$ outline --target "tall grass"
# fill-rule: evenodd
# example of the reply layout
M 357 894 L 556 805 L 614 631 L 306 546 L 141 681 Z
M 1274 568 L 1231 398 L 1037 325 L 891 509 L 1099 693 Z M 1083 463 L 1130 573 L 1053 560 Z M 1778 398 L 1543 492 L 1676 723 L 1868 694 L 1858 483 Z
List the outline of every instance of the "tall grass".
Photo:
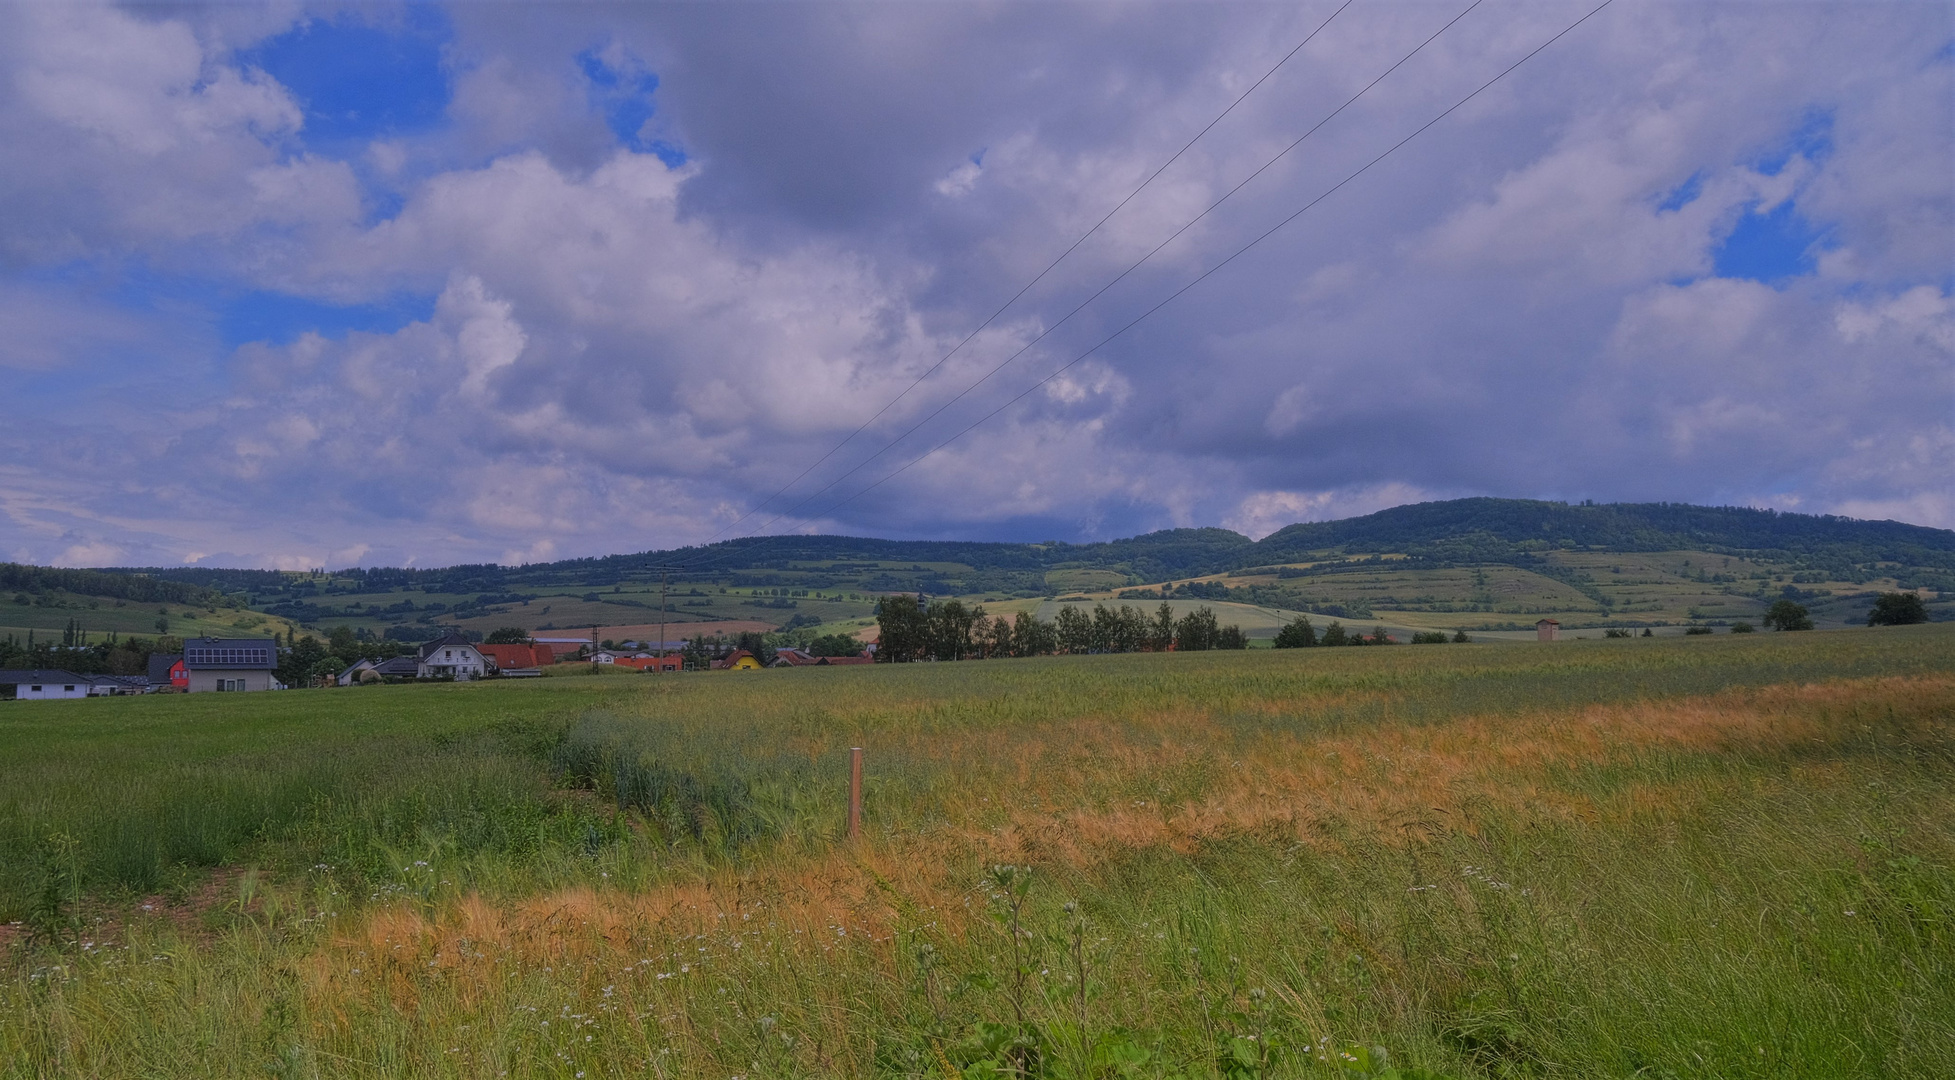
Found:
M 285 695 L 152 703 L 0 729 L 7 834 L 39 843 L 8 902 L 67 920 L 13 949 L 0 989 L 0 1067 L 7 1075 L 588 1076 L 1256 1076 L 1368 1075 L 1523 1076 L 1940 1076 L 1955 1070 L 1955 675 L 1947 627 L 1899 631 L 1619 643 L 1104 658 Z M 198 887 L 195 860 L 263 871 L 230 879 L 195 918 L 139 911 L 149 873 Z M 842 777 L 848 745 L 870 747 L 866 838 L 844 841 Z M 170 817 L 144 842 L 140 815 L 223 793 L 209 847 Z

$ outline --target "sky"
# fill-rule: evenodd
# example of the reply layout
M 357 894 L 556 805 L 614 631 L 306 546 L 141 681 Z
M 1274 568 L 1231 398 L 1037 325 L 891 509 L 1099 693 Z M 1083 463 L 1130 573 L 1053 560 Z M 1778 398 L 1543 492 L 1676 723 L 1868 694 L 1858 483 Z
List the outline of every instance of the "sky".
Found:
M 1464 495 L 1744 505 L 1955 526 L 1955 6 L 1943 3 L 1612 3 L 1552 2 L 810 3 L 2 4 L 0 26 L 0 559 L 75 566 L 196 565 L 292 568 L 546 561 L 788 531 L 963 540 L 1091 540 L 1216 524 L 1258 537 L 1285 525 Z

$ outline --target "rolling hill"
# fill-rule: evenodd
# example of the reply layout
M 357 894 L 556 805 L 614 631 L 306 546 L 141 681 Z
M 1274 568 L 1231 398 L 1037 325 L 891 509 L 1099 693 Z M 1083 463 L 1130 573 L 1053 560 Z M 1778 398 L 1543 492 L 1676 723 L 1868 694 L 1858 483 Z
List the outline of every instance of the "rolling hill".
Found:
M 1352 519 L 1292 525 L 1257 541 L 1221 528 L 1178 529 L 1088 544 L 894 540 L 839 536 L 788 536 L 739 539 L 706 546 L 517 566 L 465 565 L 433 569 L 368 568 L 312 573 L 206 568 L 112 568 L 93 572 L 0 566 L 0 625 L 58 631 L 73 618 L 142 630 L 169 607 L 189 633 L 230 629 L 259 616 L 263 626 L 349 627 L 415 641 L 442 627 L 584 633 L 591 627 L 640 627 L 670 619 L 676 637 L 688 621 L 759 620 L 776 626 L 845 629 L 865 624 L 880 594 L 902 591 L 965 598 L 1011 608 L 1062 598 L 1197 601 L 1238 606 L 1260 630 L 1273 613 L 1301 611 L 1397 626 L 1516 632 L 1549 615 L 1574 628 L 1715 624 L 1755 618 L 1774 600 L 1789 597 L 1809 606 L 1823 626 L 1858 622 L 1878 590 L 1921 589 L 1935 618 L 1955 618 L 1955 532 L 1891 522 L 1676 504 L 1583 504 L 1475 498 L 1403 506 Z M 663 614 L 655 565 L 689 566 L 672 583 Z

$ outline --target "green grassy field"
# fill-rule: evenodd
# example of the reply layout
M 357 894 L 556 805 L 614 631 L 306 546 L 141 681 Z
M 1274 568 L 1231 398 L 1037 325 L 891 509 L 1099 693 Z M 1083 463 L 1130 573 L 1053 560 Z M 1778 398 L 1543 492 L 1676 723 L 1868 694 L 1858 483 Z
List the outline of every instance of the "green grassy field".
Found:
M 1940 1077 L 1955 1067 L 1955 626 L 1494 646 L 1164 654 L 9 704 L 0 719 L 0 1073 L 8 1076 L 911 1077 Z M 864 837 L 843 836 L 847 747 L 868 748 Z

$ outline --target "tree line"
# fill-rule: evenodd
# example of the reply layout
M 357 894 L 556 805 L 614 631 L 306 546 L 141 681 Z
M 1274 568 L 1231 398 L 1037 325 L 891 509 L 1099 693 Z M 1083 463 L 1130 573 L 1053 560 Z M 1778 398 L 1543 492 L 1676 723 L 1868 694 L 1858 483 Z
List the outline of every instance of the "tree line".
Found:
M 1090 613 L 1075 605 L 1062 605 L 1054 622 L 1042 621 L 1029 612 L 1019 612 L 1013 618 L 987 616 L 981 605 L 970 606 L 953 599 L 924 603 L 916 596 L 897 594 L 883 597 L 875 610 L 880 631 L 877 662 L 939 661 L 1146 651 L 1200 651 L 1247 648 L 1247 638 L 1238 625 L 1221 625 L 1213 611 L 1204 606 L 1176 618 L 1172 606 L 1164 602 L 1151 617 L 1135 606 L 1096 604 Z
M 1397 643 L 1382 626 L 1376 626 L 1369 637 L 1356 630 L 1348 630 L 1334 620 L 1320 633 L 1306 616 L 1299 616 L 1279 630 L 1273 645 L 1277 648 L 1293 648 L 1389 645 Z M 1443 631 L 1422 631 L 1412 634 L 1413 644 L 1441 644 L 1449 640 Z M 1463 643 L 1470 640 L 1463 631 L 1458 631 L 1450 640 Z
M 72 619 L 58 642 L 51 637 L 43 641 L 31 629 L 23 639 L 10 634 L 0 638 L 0 669 L 43 669 L 62 670 L 85 675 L 137 675 L 147 672 L 148 657 L 152 651 L 167 651 L 172 644 L 180 652 L 182 639 L 166 637 L 155 639 L 123 637 L 111 632 L 101 636 L 101 640 L 90 642 Z

